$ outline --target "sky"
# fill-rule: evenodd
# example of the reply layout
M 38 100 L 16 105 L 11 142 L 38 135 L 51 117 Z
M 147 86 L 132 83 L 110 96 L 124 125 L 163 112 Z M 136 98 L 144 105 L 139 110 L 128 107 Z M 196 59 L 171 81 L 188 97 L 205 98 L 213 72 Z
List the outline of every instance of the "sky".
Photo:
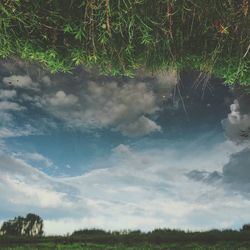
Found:
M 19 215 L 23 216 L 29 213 L 35 213 L 43 217 L 46 234 L 66 234 L 82 228 L 101 228 L 106 230 L 139 229 L 146 231 L 156 228 L 171 228 L 189 230 L 200 230 L 233 228 L 238 229 L 245 223 L 250 222 L 250 215 L 248 211 L 250 206 L 250 98 L 240 90 L 233 90 L 225 86 L 221 80 L 212 78 L 208 81 L 205 76 L 195 73 L 157 72 L 138 72 L 134 78 L 119 78 L 99 76 L 95 71 L 88 72 L 80 68 L 75 69 L 71 74 L 50 74 L 40 66 L 15 59 L 0 61 L 0 223 Z

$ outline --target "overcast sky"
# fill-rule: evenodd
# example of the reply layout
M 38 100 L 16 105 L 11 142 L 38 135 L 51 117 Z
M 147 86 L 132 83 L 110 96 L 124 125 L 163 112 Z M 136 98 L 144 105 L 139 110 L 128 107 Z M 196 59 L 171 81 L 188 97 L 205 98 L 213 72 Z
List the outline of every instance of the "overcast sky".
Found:
M 219 80 L 213 79 L 209 82 L 195 81 L 195 76 L 187 73 L 177 77 L 176 73 L 140 74 L 133 79 L 101 77 L 77 68 L 72 74 L 61 74 L 51 75 L 39 67 L 18 61 L 5 61 L 0 64 L 0 221 L 31 212 L 39 215 L 45 220 L 45 234 L 63 234 L 80 228 L 127 229 L 136 229 L 149 230 L 161 227 L 196 230 L 204 230 L 214 228 L 240 228 L 242 224 L 250 222 L 250 215 L 248 211 L 250 206 L 250 96 L 237 94 L 223 85 Z

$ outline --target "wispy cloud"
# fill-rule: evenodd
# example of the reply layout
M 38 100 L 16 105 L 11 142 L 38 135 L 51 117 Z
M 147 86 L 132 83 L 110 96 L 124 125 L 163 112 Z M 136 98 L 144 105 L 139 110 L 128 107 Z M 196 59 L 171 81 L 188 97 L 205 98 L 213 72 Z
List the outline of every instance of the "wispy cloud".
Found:
M 53 164 L 53 162 L 48 158 L 43 155 L 36 152 L 32 153 L 27 153 L 20 155 L 22 156 L 26 159 L 33 162 L 40 162 L 46 167 L 51 167 Z

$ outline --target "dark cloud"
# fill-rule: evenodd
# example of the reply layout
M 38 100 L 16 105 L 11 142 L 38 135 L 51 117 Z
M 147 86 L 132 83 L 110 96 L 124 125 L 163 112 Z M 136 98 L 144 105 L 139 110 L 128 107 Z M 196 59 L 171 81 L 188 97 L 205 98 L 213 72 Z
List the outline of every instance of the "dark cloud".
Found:
M 204 171 L 194 170 L 190 172 L 185 175 L 190 179 L 197 181 L 201 181 L 210 184 L 216 182 L 222 179 L 222 174 L 217 171 L 212 172 Z
M 231 192 L 238 193 L 245 195 L 248 197 L 250 196 L 250 148 L 245 148 L 239 152 L 231 155 L 228 163 L 223 166 L 222 172 L 214 171 L 214 172 L 194 170 L 187 173 L 186 176 L 190 179 L 196 181 L 205 183 L 209 185 L 213 185 L 214 183 L 219 181 L 219 184 L 223 186 L 224 189 Z
M 234 154 L 230 157 L 230 161 L 223 167 L 223 182 L 227 185 L 228 185 L 233 189 L 244 192 L 250 194 L 250 149 L 246 147 L 246 149 Z

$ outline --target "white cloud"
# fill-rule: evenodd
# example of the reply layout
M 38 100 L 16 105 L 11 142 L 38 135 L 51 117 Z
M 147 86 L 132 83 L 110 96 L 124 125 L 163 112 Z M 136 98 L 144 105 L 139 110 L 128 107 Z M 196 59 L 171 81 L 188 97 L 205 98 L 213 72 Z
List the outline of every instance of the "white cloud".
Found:
M 231 140 L 237 143 L 241 143 L 250 139 L 250 110 L 246 113 L 242 113 L 240 104 L 238 100 L 235 100 L 233 104 L 230 106 L 231 112 L 228 116 L 228 118 L 223 120 L 222 125 L 225 131 L 225 135 Z
M 34 90 L 38 90 L 38 83 L 32 81 L 31 77 L 27 75 L 11 75 L 13 76 L 5 77 L 3 79 L 3 83 L 7 85 L 16 87 L 17 88 L 30 89 Z
M 49 103 L 53 106 L 70 106 L 75 105 L 78 101 L 78 97 L 72 94 L 66 95 L 64 91 L 58 91 L 55 95 L 50 98 L 49 99 Z
M 28 136 L 36 133 L 37 131 L 32 128 L 32 127 L 27 125 L 27 126 L 17 128 L 9 127 L 11 128 L 5 127 L 0 127 L 0 138 L 8 138 L 13 137 Z
M 19 111 L 25 109 L 25 108 L 14 102 L 5 101 L 1 101 L 0 104 L 0 111 Z
M 72 177 L 51 177 L 33 168 L 22 160 L 6 155 L 0 156 L 0 190 L 6 190 L 0 193 L 1 200 L 18 210 L 19 205 L 28 208 L 46 209 L 46 213 L 55 214 L 57 219 L 45 219 L 45 229 L 47 233 L 67 233 L 79 228 L 96 227 L 107 229 L 121 229 L 126 228 L 148 230 L 158 227 L 164 227 L 200 230 L 215 228 L 236 227 L 242 223 L 250 220 L 248 209 L 250 201 L 238 194 L 230 193 L 221 182 L 216 182 L 211 185 L 186 178 L 187 170 L 199 169 L 199 165 L 207 158 L 190 148 L 191 154 L 182 155 L 182 162 L 179 155 L 166 148 L 159 150 L 134 151 L 128 146 L 121 144 L 114 149 L 113 162 L 109 168 L 92 170 L 80 176 Z M 209 163 L 217 164 L 217 155 L 207 150 Z M 216 167 L 219 172 L 225 162 L 230 160 L 225 149 L 219 153 L 225 155 L 225 161 Z M 128 157 L 118 157 L 123 153 L 128 154 Z M 195 156 L 197 162 L 189 162 Z
M 17 96 L 15 95 L 17 94 L 15 90 L 2 90 L 1 88 L 0 93 L 0 99 L 4 100 L 11 99 Z
M 40 162 L 42 162 L 42 165 L 43 163 L 46 167 L 50 167 L 54 164 L 53 163 L 51 160 L 44 156 L 40 154 L 35 152 L 36 153 L 28 153 L 24 154 L 24 158 L 26 158 L 28 160 Z
M 113 149 L 111 150 L 116 154 L 126 154 L 130 152 L 130 147 L 126 145 L 122 144 L 119 145 Z
M 13 115 L 8 112 L 5 111 L 7 110 L 0 110 L 0 120 L 3 127 L 4 124 L 8 126 L 12 123 L 13 119 Z
M 31 126 L 27 124 L 16 126 L 15 123 L 15 118 L 14 116 L 15 112 L 22 111 L 20 110 L 25 110 L 25 107 L 19 105 L 18 103 L 6 101 L 2 101 L 1 103 L 0 101 L 0 138 L 5 138 L 22 136 L 26 136 L 34 133 L 35 131 Z M 9 93 L 8 96 L 10 96 Z
M 110 128 L 120 132 L 125 135 L 132 136 L 139 136 L 160 130 L 160 126 L 144 115 L 149 116 L 155 114 L 159 109 L 156 98 L 153 91 L 144 83 L 137 83 L 119 84 L 115 82 L 104 84 L 92 82 L 88 82 L 75 94 L 67 94 L 62 90 L 58 91 L 53 95 L 46 95 L 42 97 L 36 97 L 35 102 L 37 106 L 45 109 L 58 118 L 64 120 L 67 127 L 82 129 L 95 129 Z
M 141 136 L 147 135 L 153 132 L 157 132 L 161 131 L 161 127 L 158 125 L 153 121 L 144 116 L 141 116 L 134 122 L 127 124 L 123 124 L 118 126 L 115 130 L 120 131 L 123 135 L 132 137 Z
M 5 199 L 6 203 L 12 204 L 18 206 L 16 207 L 23 205 L 27 207 L 54 208 L 68 208 L 72 205 L 70 201 L 66 198 L 66 193 L 58 191 L 56 187 L 57 183 L 51 178 L 45 174 L 36 169 L 32 167 L 24 161 L 9 155 L 0 155 L 0 187 L 1 199 Z
M 53 83 L 52 82 L 49 76 L 46 75 L 41 78 L 41 82 L 47 85 L 48 86 L 49 86 Z
M 25 181 L 14 178 L 8 175 L 4 175 L 0 177 L 1 183 L 8 187 L 8 191 L 12 194 L 7 200 L 14 205 L 36 206 L 42 208 L 58 208 L 63 205 L 67 207 L 67 206 L 71 206 L 70 202 L 64 202 L 66 194 L 61 192 L 57 192 L 45 187 L 35 184 L 26 183 Z M 0 190 L 4 191 L 0 186 Z

